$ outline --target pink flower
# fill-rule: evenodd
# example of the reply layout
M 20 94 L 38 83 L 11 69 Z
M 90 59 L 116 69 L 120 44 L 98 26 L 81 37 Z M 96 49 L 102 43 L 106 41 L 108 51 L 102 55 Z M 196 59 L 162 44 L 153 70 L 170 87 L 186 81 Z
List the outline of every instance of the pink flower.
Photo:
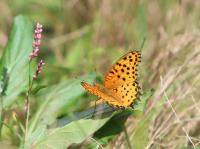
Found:
M 40 50 L 41 40 L 42 36 L 43 26 L 39 23 L 37 23 L 34 33 L 34 37 L 33 46 L 32 44 L 33 49 L 29 56 L 30 60 L 34 59 L 33 58 L 37 57 Z
M 39 63 L 38 63 L 36 71 L 34 75 L 33 74 L 33 79 L 36 80 L 41 72 L 44 64 L 46 63 L 42 60 L 41 59 Z

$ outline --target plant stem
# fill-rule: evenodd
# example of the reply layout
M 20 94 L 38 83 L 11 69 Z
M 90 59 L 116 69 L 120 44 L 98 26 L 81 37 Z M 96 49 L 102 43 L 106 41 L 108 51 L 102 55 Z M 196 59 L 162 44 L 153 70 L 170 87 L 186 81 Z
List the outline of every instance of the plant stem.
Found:
M 29 121 L 30 109 L 30 96 L 34 80 L 32 79 L 31 81 L 31 78 L 30 73 L 31 75 L 30 69 L 31 59 L 29 62 L 29 86 L 28 90 L 26 94 L 25 105 L 25 114 L 26 118 L 25 123 L 25 133 L 23 146 L 25 146 L 26 140 L 27 142 L 28 132 Z

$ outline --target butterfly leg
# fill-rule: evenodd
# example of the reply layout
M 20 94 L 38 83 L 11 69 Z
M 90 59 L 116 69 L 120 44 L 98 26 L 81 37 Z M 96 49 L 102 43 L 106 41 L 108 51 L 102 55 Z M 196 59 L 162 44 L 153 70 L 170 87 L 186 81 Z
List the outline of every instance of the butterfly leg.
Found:
M 94 110 L 92 114 L 91 118 L 94 118 L 95 112 L 96 114 L 97 101 L 101 99 L 99 98 L 95 100 Z

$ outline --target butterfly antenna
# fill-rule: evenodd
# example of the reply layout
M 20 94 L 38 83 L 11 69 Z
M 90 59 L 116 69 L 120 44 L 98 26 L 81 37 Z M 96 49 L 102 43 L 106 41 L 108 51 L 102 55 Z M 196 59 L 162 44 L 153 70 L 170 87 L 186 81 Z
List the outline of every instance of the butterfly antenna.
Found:
M 140 48 L 140 50 L 141 52 L 143 48 L 146 40 L 146 37 L 144 37 Z

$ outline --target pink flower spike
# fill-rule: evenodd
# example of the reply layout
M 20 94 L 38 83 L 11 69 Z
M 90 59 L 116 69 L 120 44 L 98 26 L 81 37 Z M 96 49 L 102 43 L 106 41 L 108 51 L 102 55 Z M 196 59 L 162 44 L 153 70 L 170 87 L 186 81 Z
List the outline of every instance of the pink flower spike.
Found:
M 34 75 L 33 74 L 33 79 L 36 80 L 41 72 L 44 64 L 46 63 L 42 60 L 41 59 L 39 63 L 38 63 L 36 71 Z
M 31 60 L 36 57 L 37 57 L 40 50 L 41 40 L 42 36 L 43 26 L 39 23 L 37 23 L 34 31 L 34 36 L 33 47 L 32 45 L 33 49 L 32 51 L 29 55 L 30 60 Z

